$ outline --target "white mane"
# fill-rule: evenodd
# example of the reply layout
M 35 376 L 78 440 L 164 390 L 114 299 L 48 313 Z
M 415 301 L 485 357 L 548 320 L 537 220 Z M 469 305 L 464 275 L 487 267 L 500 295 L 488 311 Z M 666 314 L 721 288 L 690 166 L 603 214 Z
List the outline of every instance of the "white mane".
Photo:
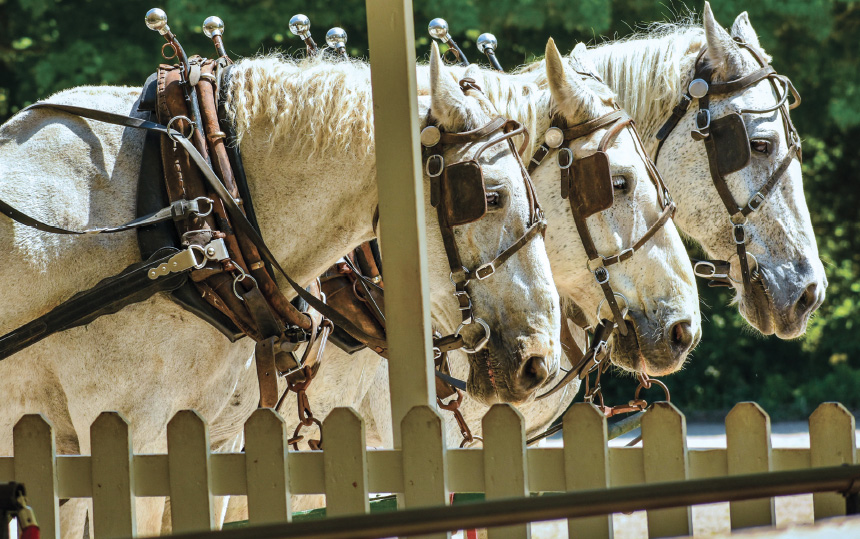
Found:
M 372 102 L 369 65 L 359 60 L 331 62 L 316 60 L 300 60 L 276 54 L 246 59 L 235 64 L 231 72 L 227 115 L 236 127 L 237 137 L 240 143 L 244 135 L 256 129 L 269 131 L 269 139 L 292 142 L 295 154 L 310 159 L 314 154 L 334 148 L 358 156 L 373 155 L 374 147 Z
M 646 34 L 637 34 L 619 41 L 609 42 L 590 49 L 588 57 L 593 61 L 608 85 L 617 91 L 620 104 L 635 118 L 643 118 L 653 114 L 662 117 L 669 113 L 682 93 L 681 82 L 685 71 L 691 69 L 692 65 L 682 65 L 683 60 L 706 44 L 704 29 L 699 24 L 683 23 L 662 23 L 651 26 Z

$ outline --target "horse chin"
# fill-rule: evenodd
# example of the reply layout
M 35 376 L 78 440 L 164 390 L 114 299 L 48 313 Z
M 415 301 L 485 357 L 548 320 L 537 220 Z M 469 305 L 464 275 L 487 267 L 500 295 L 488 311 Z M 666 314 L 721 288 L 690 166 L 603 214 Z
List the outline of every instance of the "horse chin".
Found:
M 489 406 L 499 403 L 510 403 L 517 404 L 525 402 L 534 395 L 534 391 L 521 393 L 511 388 L 507 376 L 499 367 L 499 362 L 494 360 L 492 353 L 488 346 L 475 353 L 467 354 L 470 368 L 467 383 L 467 391 L 470 397 L 483 404 Z

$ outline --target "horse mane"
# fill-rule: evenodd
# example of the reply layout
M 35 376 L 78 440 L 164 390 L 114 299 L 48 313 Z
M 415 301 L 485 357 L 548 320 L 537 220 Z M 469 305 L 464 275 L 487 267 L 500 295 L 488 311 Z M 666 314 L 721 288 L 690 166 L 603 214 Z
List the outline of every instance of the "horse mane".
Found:
M 683 92 L 681 87 L 682 73 L 692 65 L 682 65 L 683 61 L 706 44 L 705 32 L 701 25 L 689 20 L 673 23 L 654 23 L 644 31 L 617 41 L 608 42 L 589 49 L 588 57 L 593 61 L 604 80 L 617 92 L 620 104 L 635 118 L 642 118 L 656 114 L 663 117 L 672 109 Z
M 270 141 L 276 140 L 288 144 L 288 151 L 308 159 L 318 153 L 333 149 L 359 156 L 374 155 L 373 116 L 369 65 L 365 62 L 357 60 L 331 62 L 320 59 L 296 59 L 277 53 L 240 60 L 231 70 L 226 108 L 228 117 L 235 127 L 239 144 L 245 135 L 255 130 L 265 130 Z

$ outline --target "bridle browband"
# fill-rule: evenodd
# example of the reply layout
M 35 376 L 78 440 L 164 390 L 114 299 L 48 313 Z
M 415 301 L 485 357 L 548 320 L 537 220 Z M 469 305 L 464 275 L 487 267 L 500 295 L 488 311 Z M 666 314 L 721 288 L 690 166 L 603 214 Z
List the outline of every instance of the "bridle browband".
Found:
M 695 62 L 693 79 L 672 114 L 656 135 L 659 142 L 655 155 L 655 163 L 666 139 L 685 115 L 693 99 L 698 99 L 699 110 L 696 115 L 696 126 L 691 133 L 693 139 L 704 141 L 713 183 L 730 217 L 733 241 L 736 245 L 744 290 L 750 290 L 753 279 L 760 278 L 758 263 L 750 272 L 748 256 L 746 249 L 747 236 L 745 226 L 748 216 L 758 210 L 796 157 L 802 162 L 802 151 L 799 135 L 789 116 L 789 110 L 801 104 L 800 96 L 789 79 L 777 73 L 758 50 L 736 38 L 736 43 L 750 52 L 761 67 L 749 75 L 727 82 L 712 82 L 714 69 L 704 60 L 705 48 L 700 51 Z M 765 114 L 779 110 L 790 147 L 763 186 L 742 206 L 737 203 L 724 177 L 748 166 L 750 157 L 749 142 L 741 114 Z M 770 83 L 777 97 L 777 103 L 772 107 L 764 109 L 743 109 L 712 121 L 710 110 L 710 96 L 738 93 L 765 80 Z M 731 286 L 730 259 L 726 261 L 694 260 L 694 273 L 711 281 L 711 286 Z M 723 145 L 735 143 L 730 153 L 720 147 L 721 140 Z M 745 154 L 740 146 L 738 140 L 745 141 Z M 794 97 L 793 103 L 788 103 L 789 93 Z M 783 84 L 782 94 L 777 86 L 778 82 Z
M 532 173 L 552 150 L 558 149 L 557 159 L 561 175 L 561 197 L 569 200 L 575 224 L 588 258 L 587 266 L 605 295 L 598 308 L 597 317 L 599 322 L 595 329 L 588 352 L 572 362 L 572 367 L 553 388 L 535 398 L 542 399 L 553 394 L 578 377 L 583 378 L 596 369 L 605 370 L 606 343 L 615 325 L 622 335 L 627 335 L 628 328 L 624 318 L 627 307 L 624 296 L 613 291 L 607 267 L 628 260 L 652 238 L 673 217 L 675 205 L 653 162 L 649 159 L 631 119 L 623 110 L 618 109 L 576 126 L 567 127 L 563 119 L 557 116 L 553 118 L 552 125 L 530 162 L 528 171 Z M 612 181 L 607 150 L 624 128 L 629 128 L 638 146 L 650 178 L 657 190 L 661 212 L 658 218 L 633 245 L 612 256 L 604 256 L 598 252 L 587 225 L 588 216 L 610 208 L 614 202 Z M 570 145 L 575 140 L 589 135 L 601 129 L 606 129 L 595 153 L 575 161 Z M 614 322 L 600 316 L 604 300 L 608 304 L 613 314 Z M 617 304 L 616 296 L 625 300 L 624 312 Z M 575 343 L 569 346 L 571 353 L 579 349 Z M 562 331 L 569 333 L 564 320 Z M 584 189 L 589 184 L 593 189 Z

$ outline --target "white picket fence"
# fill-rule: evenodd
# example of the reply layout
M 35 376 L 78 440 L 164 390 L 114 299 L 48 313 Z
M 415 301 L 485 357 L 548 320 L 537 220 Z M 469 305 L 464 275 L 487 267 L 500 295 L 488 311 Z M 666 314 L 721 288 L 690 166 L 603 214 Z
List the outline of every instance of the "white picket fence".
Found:
M 687 450 L 685 417 L 672 405 L 658 402 L 642 417 L 642 447 L 608 448 L 605 417 L 589 404 L 577 404 L 565 415 L 563 448 L 526 448 L 522 416 L 510 405 L 495 405 L 483 419 L 484 449 L 445 449 L 439 414 L 429 407 L 414 407 L 402 422 L 403 446 L 401 450 L 366 450 L 363 419 L 349 408 L 337 408 L 324 420 L 324 451 L 288 452 L 286 424 L 273 410 L 257 410 L 245 424 L 246 453 L 210 453 L 207 423 L 194 411 L 179 412 L 167 426 L 168 454 L 133 455 L 129 424 L 116 412 L 104 412 L 91 427 L 92 456 L 56 456 L 53 429 L 41 414 L 24 416 L 14 428 L 14 457 L 0 457 L 0 481 L 24 482 L 45 537 L 58 537 L 58 501 L 63 498 L 93 498 L 92 532 L 96 538 L 136 536 L 134 497 L 170 496 L 174 532 L 214 529 L 213 496 L 247 495 L 250 525 L 289 521 L 291 494 L 325 494 L 328 516 L 369 512 L 370 493 L 401 493 L 406 507 L 448 504 L 449 492 L 485 492 L 488 499 L 528 496 L 529 492 L 564 491 L 857 463 L 854 417 L 839 403 L 823 403 L 809 418 L 810 442 L 809 449 L 772 449 L 769 416 L 755 403 L 739 403 L 726 418 L 727 449 Z M 692 534 L 690 507 L 649 511 L 648 536 L 656 537 Z M 773 499 L 731 503 L 732 529 L 775 524 Z M 570 537 L 612 537 L 611 515 L 569 521 Z M 844 502 L 839 494 L 815 494 L 815 519 L 844 514 Z M 490 529 L 490 538 L 527 537 L 527 525 Z

